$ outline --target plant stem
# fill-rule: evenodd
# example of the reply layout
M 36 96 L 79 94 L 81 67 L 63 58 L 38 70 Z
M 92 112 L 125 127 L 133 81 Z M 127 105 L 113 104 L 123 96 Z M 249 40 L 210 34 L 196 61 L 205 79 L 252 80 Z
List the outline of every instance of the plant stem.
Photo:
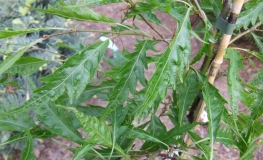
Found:
M 139 15 L 147 25 L 159 35 L 162 39 L 162 40 L 168 44 L 169 44 L 169 43 L 161 33 L 156 29 L 154 27 L 150 22 L 148 22 L 146 18 L 141 14 L 139 14 Z M 130 7 L 135 7 L 135 2 L 134 4 L 131 0 L 127 0 L 127 2 L 132 6 Z
M 209 50 L 208 54 L 206 55 L 203 63 L 200 70 L 201 72 L 201 73 L 205 74 L 207 71 L 210 65 L 214 55 L 214 49 L 215 43 L 210 43 Z M 212 37 L 215 39 L 218 33 L 218 29 L 215 29 L 212 34 Z
M 224 34 L 218 50 L 215 58 L 211 65 L 209 72 L 208 83 L 209 81 L 212 85 L 214 82 L 215 78 L 217 74 L 221 64 L 222 64 L 225 53 L 230 41 L 231 37 L 231 35 Z M 228 18 L 228 22 L 232 24 L 235 24 L 238 16 L 240 12 L 244 2 L 244 0 L 235 0 L 232 10 L 229 17 Z M 197 107 L 195 111 L 194 118 L 194 122 L 195 122 L 199 121 L 201 114 L 203 111 L 205 107 L 205 102 L 202 100 L 200 100 Z M 189 137 L 188 137 L 186 141 L 186 144 L 187 146 L 191 145 L 192 141 Z M 230 1 L 226 0 L 224 2 L 224 3 L 228 3 Z M 184 155 L 183 153 L 182 158 L 185 158 L 185 154 Z M 210 157 L 210 159 L 213 159 L 213 157 Z M 212 145 L 211 148 L 213 149 Z M 225 9 L 225 4 L 224 7 Z
M 259 21 L 256 25 L 242 33 L 237 36 L 230 41 L 230 45 L 231 44 L 243 36 L 251 32 L 256 31 L 257 27 L 258 27 L 263 23 L 260 22 Z

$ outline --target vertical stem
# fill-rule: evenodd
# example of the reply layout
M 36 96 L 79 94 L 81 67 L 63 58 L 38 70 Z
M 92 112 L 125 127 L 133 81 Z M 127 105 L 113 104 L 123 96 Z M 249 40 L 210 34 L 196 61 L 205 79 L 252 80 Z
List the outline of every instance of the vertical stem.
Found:
M 230 35 L 224 34 L 221 42 L 217 53 L 215 58 L 210 67 L 208 81 L 212 84 L 213 84 L 216 76 L 220 67 L 220 66 L 223 62 L 224 54 L 225 56 L 226 49 L 228 46 L 232 35 Z M 242 8 L 244 1 L 245 0 L 235 0 L 233 6 L 232 10 L 229 17 L 228 18 L 228 22 L 232 24 L 235 24 L 238 16 Z M 200 100 L 195 112 L 194 117 L 194 122 L 195 122 L 199 121 L 201 113 L 202 113 L 205 107 L 205 102 L 202 100 Z M 187 146 L 191 145 L 192 141 L 189 137 L 188 137 L 186 141 L 186 144 Z M 230 2 L 227 0 L 224 1 L 224 6 L 223 10 L 224 10 L 226 3 Z M 186 158 L 185 154 L 184 154 L 180 157 L 185 158 Z M 225 13 L 227 13 L 226 11 Z

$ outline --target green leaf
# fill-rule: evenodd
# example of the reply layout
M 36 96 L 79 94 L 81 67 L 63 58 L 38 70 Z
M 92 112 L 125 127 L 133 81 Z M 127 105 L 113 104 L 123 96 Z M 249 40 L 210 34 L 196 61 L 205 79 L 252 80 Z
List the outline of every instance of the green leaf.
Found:
M 217 136 L 216 141 L 221 143 L 228 147 L 233 146 L 237 146 L 236 139 L 233 135 L 233 133 L 228 130 L 226 130 L 220 129 L 218 132 Z
M 12 75 L 19 73 L 17 74 L 19 75 L 30 75 L 37 71 L 39 68 L 40 67 L 46 63 L 47 61 L 42 60 L 34 57 L 26 56 L 28 57 L 22 57 L 13 64 L 6 72 Z
M 205 29 L 204 38 L 203 38 L 205 42 L 209 42 L 210 40 L 210 43 L 203 43 L 201 48 L 200 49 L 197 54 L 192 61 L 191 64 L 194 64 L 200 60 L 204 54 L 207 55 L 212 51 L 209 51 L 210 47 L 210 45 L 214 45 L 211 43 L 215 43 L 216 42 L 211 42 L 211 39 L 214 39 L 211 33 L 212 27 L 213 27 L 211 23 L 210 23 L 208 19 L 206 19 L 205 22 Z
M 0 131 L 22 131 L 27 130 L 27 129 L 35 126 L 35 124 L 31 117 L 26 113 L 21 113 L 23 114 L 18 114 L 14 116 L 7 116 L 3 118 L 0 118 Z
M 61 30 L 58 28 L 33 28 L 35 29 L 20 30 L 0 30 L 0 39 L 7 38 L 20 35 L 29 33 L 42 31 L 49 30 Z
M 153 46 L 156 44 L 156 41 L 142 40 L 144 41 L 137 40 L 138 44 L 136 45 L 136 49 L 134 53 L 130 54 L 127 58 L 130 60 L 116 73 L 115 77 L 119 79 L 118 83 L 116 85 L 113 90 L 113 92 L 109 99 L 109 103 L 106 108 L 100 119 L 104 119 L 121 104 L 125 102 L 125 101 L 128 97 L 129 93 L 135 94 L 135 90 L 137 85 L 137 81 L 139 80 L 141 84 L 146 85 L 144 74 L 144 68 L 148 68 L 146 60 L 146 51 L 149 50 L 154 50 Z
M 250 2 L 245 4 L 244 7 L 246 10 L 241 12 L 236 23 L 236 28 L 239 29 L 242 27 L 244 27 L 244 29 L 248 29 L 246 28 L 250 25 L 248 24 L 252 24 L 252 26 L 254 26 L 259 18 L 263 16 L 263 1 L 259 0 L 253 0 L 255 1 L 250 1 Z
M 88 8 L 83 9 L 79 7 L 73 8 L 64 7 L 66 6 L 66 5 L 62 3 L 60 6 L 62 8 L 56 8 L 50 5 L 49 4 L 48 9 L 33 8 L 33 10 L 35 10 L 44 13 L 54 15 L 68 19 L 72 19 L 80 21 L 85 21 L 100 22 L 117 24 L 117 22 L 116 21 L 101 14 L 96 13 L 90 9 Z
M 190 71 L 186 77 L 184 82 L 179 84 L 178 86 L 177 93 L 178 91 L 177 98 L 178 117 L 178 119 L 179 125 L 182 126 L 187 111 L 197 95 L 198 95 L 200 90 L 199 87 L 199 83 L 195 73 L 192 71 Z
M 21 160 L 35 160 L 36 158 L 33 153 L 34 147 L 33 140 L 29 130 L 28 129 L 26 133 L 27 135 L 26 142 L 26 146 L 22 151 L 22 156 Z
M 220 0 L 201 0 L 200 5 L 202 9 L 206 12 L 210 12 L 214 13 L 214 16 L 217 17 L 220 15 L 222 7 L 222 1 Z
M 63 109 L 56 107 L 53 103 L 49 103 L 49 104 L 38 106 L 35 110 L 37 114 L 38 119 L 42 122 L 46 124 L 49 128 L 48 129 L 55 134 L 57 134 L 65 138 L 73 141 L 79 144 L 82 144 L 83 142 L 82 136 L 81 135 L 73 126 L 72 120 L 68 117 L 66 115 L 67 112 Z
M 239 52 L 236 51 L 231 49 L 226 49 L 227 53 L 225 56 L 225 58 L 229 58 L 230 60 L 228 70 L 228 78 L 227 76 L 228 84 L 228 91 L 230 95 L 230 105 L 232 109 L 233 117 L 235 121 L 237 120 L 238 108 L 238 100 L 241 99 L 242 99 L 242 95 L 241 95 L 244 90 L 240 83 L 241 81 L 239 76 L 238 73 L 239 70 L 244 68 L 244 66 L 242 62 L 242 57 Z
M 137 138 L 143 140 L 155 142 L 161 144 L 167 149 L 170 147 L 165 143 L 160 140 L 148 132 L 144 131 L 143 129 L 137 128 L 129 128 L 127 133 L 125 134 L 129 134 L 127 136 L 131 138 Z
M 188 134 L 189 136 L 193 141 L 195 145 L 201 152 L 202 154 L 203 152 L 204 158 L 208 160 L 210 156 L 209 154 L 210 152 L 210 147 L 208 146 L 209 142 L 208 141 L 204 141 L 204 138 L 200 137 L 197 133 L 190 131 L 188 131 Z
M 3 116 L 11 115 L 25 111 L 31 108 L 35 108 L 41 105 L 45 104 L 50 101 L 54 101 L 66 91 L 69 97 L 70 104 L 73 103 L 74 98 L 78 98 L 85 88 L 87 84 L 91 81 L 94 75 L 102 57 L 107 47 L 108 47 L 109 41 L 99 42 L 92 45 L 81 52 L 72 56 L 59 68 L 52 74 L 41 79 L 41 81 L 47 83 L 42 87 L 35 91 L 33 97 L 26 102 L 20 107 L 9 111 L 2 114 L 0 114 L 0 117 L 5 117 Z
M 165 94 L 169 81 L 175 88 L 176 80 L 176 71 L 178 74 L 178 76 L 181 82 L 183 81 L 183 76 L 189 67 L 189 63 L 191 51 L 190 36 L 189 29 L 190 31 L 190 22 L 189 18 L 190 8 L 187 12 L 184 18 L 181 22 L 175 38 L 172 41 L 167 49 L 163 54 L 156 65 L 157 69 L 151 78 L 149 82 L 149 87 L 148 87 L 145 95 L 145 99 L 144 103 L 140 106 L 140 110 L 138 114 L 139 117 L 143 117 L 144 112 L 146 108 L 151 107 L 155 100 L 159 94 L 162 100 L 166 94 Z
M 10 56 L 5 60 L 1 63 L 0 64 L 0 75 L 1 75 L 15 63 L 24 53 L 25 52 L 31 47 L 36 44 L 42 41 L 44 39 L 40 38 L 42 39 L 39 39 L 25 47 L 24 47 L 12 55 Z
M 263 89 L 260 89 L 254 93 L 252 93 L 252 97 L 255 97 L 255 101 L 250 105 L 252 106 L 249 106 L 249 108 L 251 111 L 249 123 L 248 128 L 249 130 L 251 126 L 252 126 L 256 119 L 257 120 L 263 113 Z
M 31 129 L 30 133 L 33 138 L 50 138 L 56 136 L 56 135 L 52 133 L 48 130 L 42 130 L 39 128 L 35 129 Z M 28 131 L 23 131 L 25 132 L 22 132 L 17 135 L 11 137 L 7 140 L 0 144 L 0 146 L 2 146 L 13 143 L 23 141 L 27 138 L 27 134 L 25 133 Z
M 263 41 L 262 43 L 263 39 L 263 38 L 259 36 L 255 35 L 257 34 L 251 33 L 255 41 L 257 46 L 258 46 L 259 49 L 259 53 L 263 55 Z
M 72 105 L 69 100 L 70 100 L 66 93 L 61 96 L 56 100 L 56 104 L 60 104 L 66 106 L 76 106 L 84 102 L 86 102 L 94 96 L 102 92 L 111 92 L 111 90 L 115 87 L 113 86 L 117 84 L 116 83 L 112 81 L 107 81 L 103 82 L 99 85 L 98 86 L 88 85 L 86 87 L 79 97 L 73 101 Z
M 221 96 L 219 92 L 212 84 L 208 82 L 206 77 L 202 75 L 198 74 L 199 78 L 199 81 L 202 82 L 203 86 L 203 94 L 204 100 L 206 104 L 206 108 L 208 115 L 209 124 L 208 129 L 209 127 L 210 145 L 211 148 L 210 153 L 210 158 L 213 158 L 213 154 L 214 148 L 213 146 L 216 140 L 217 134 L 218 131 L 220 127 L 220 123 L 223 112 L 225 107 L 224 106 L 225 103 L 227 103 L 225 99 Z
M 150 124 L 147 129 L 147 133 L 148 132 L 154 136 L 155 137 L 160 139 L 166 136 L 167 132 L 166 127 L 157 116 L 153 115 L 152 115 L 151 119 Z M 152 148 L 152 147 L 154 143 L 155 142 L 149 141 L 147 141 L 142 145 L 141 150 L 152 151 L 157 149 L 157 145 L 155 148 Z M 152 150 L 148 150 L 149 147 Z
M 263 84 L 263 68 L 261 69 L 256 73 L 253 75 L 252 76 L 254 79 L 250 82 L 249 83 L 249 84 L 254 86 L 258 85 L 262 86 Z
M 88 151 L 92 149 L 93 145 L 88 143 L 89 144 L 83 144 L 83 146 L 79 147 L 77 151 L 76 151 L 74 155 L 73 160 L 78 160 L 84 157 L 88 152 Z
M 87 143 L 102 145 L 109 147 L 112 147 L 113 143 L 112 138 L 112 134 L 109 128 L 104 122 L 100 121 L 95 117 L 91 116 L 87 116 L 73 108 L 72 109 L 76 115 L 80 122 L 83 127 L 83 130 L 87 133 L 89 138 L 87 141 Z M 129 159 L 130 159 L 119 146 L 118 144 L 115 144 L 114 149 L 116 149 L 124 158 Z

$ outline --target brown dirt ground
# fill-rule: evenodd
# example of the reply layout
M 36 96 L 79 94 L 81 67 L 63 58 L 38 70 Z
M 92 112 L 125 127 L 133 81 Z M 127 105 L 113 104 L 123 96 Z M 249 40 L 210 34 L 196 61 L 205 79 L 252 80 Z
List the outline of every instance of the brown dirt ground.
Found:
M 72 159 L 72 153 L 55 142 L 48 139 L 43 141 L 38 141 L 38 145 L 34 152 L 38 160 L 67 160 Z M 105 7 L 99 7 L 94 10 L 114 19 L 120 21 L 124 17 L 122 10 L 128 5 L 124 4 L 119 4 L 115 5 L 109 5 Z M 239 155 L 238 151 L 232 148 L 228 148 L 223 145 L 216 143 L 217 152 L 215 154 L 218 160 L 234 160 L 238 159 Z M 131 36 L 120 36 L 114 40 L 115 44 L 119 47 L 119 49 L 125 48 L 131 53 L 134 49 L 135 39 L 137 38 L 141 39 L 141 37 Z M 257 68 L 253 68 L 248 61 L 244 61 L 245 69 L 240 72 L 240 77 L 246 82 L 252 79 L 249 77 L 263 66 L 262 65 L 259 60 L 255 59 L 254 58 Z M 98 23 L 79 22 L 76 23 L 78 28 L 92 29 L 101 30 L 109 30 L 109 25 Z M 166 26 L 172 31 L 174 31 L 176 27 L 176 22 L 170 17 L 163 13 L 157 13 L 158 17 L 163 23 Z M 227 89 L 226 77 L 221 77 L 215 82 L 215 86 L 220 90 L 221 94 L 225 97 L 229 97 Z M 138 20 L 134 20 L 137 26 L 145 31 L 149 34 L 158 37 L 154 31 L 147 25 L 143 22 Z M 194 56 L 197 53 L 201 43 L 193 38 L 192 41 L 192 52 Z M 263 159 L 263 146 L 254 154 L 254 160 L 259 160 Z M 167 38 L 171 38 L 169 32 L 161 27 L 155 26 L 157 30 L 159 30 L 163 36 Z M 164 42 L 158 44 L 155 48 L 161 52 L 165 50 L 167 46 Z M 197 130 L 201 136 L 205 136 L 207 133 L 207 129 L 200 126 Z M 73 144 L 64 139 L 60 138 L 55 139 L 61 142 L 68 147 L 72 147 Z M 173 127 L 166 116 L 161 120 L 167 125 L 167 129 L 171 129 Z M 90 104 L 96 104 L 105 105 L 108 103 L 99 101 L 97 99 L 93 99 L 88 102 Z M 241 46 L 244 48 L 249 48 L 253 49 L 256 48 L 252 45 L 247 45 L 246 42 L 242 42 L 237 46 Z M 150 65 L 148 70 L 146 74 L 149 78 L 151 76 L 154 70 L 154 66 Z M 91 33 L 87 40 L 91 42 L 95 39 L 98 34 Z M 224 62 L 220 70 L 224 71 L 228 66 L 227 62 Z M 111 55 L 110 51 L 107 51 L 106 56 L 110 56 Z M 241 105 L 240 110 L 244 111 L 245 107 Z M 200 67 L 201 62 L 195 65 L 197 68 Z M 126 24 L 131 24 L 131 20 L 127 20 Z M 19 159 L 18 157 L 13 159 Z M 16 152 L 18 155 L 20 153 Z

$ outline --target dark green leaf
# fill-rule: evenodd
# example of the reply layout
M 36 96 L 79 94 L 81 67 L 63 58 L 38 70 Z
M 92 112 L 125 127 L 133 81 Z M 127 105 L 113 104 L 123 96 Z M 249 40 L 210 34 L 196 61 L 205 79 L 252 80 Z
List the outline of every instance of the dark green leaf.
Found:
M 250 128 L 253 124 L 255 121 L 256 120 L 263 114 L 263 89 L 260 89 L 254 93 L 252 93 L 252 97 L 255 97 L 255 100 L 254 101 L 249 108 L 251 111 L 249 123 L 248 127 L 250 130 Z
M 252 34 L 257 46 L 258 46 L 259 50 L 259 52 L 262 56 L 263 54 L 263 41 L 262 43 L 263 39 L 263 38 L 259 36 L 255 35 L 257 34 L 252 33 Z M 263 10 L 263 7 L 262 8 Z
M 23 114 L 18 114 L 14 116 L 9 116 L 2 118 L 0 118 L 0 131 L 23 131 L 28 129 L 34 126 L 35 126 L 35 124 L 31 117 L 26 113 L 21 113 Z
M 84 143 L 81 135 L 73 126 L 73 124 L 69 116 L 67 118 L 65 110 L 57 107 L 52 103 L 40 106 L 38 106 L 35 110 L 38 116 L 38 119 L 44 123 L 49 127 L 48 129 L 54 133 L 80 144 Z
M 104 122 L 100 121 L 95 117 L 91 116 L 87 116 L 80 112 L 75 109 L 73 109 L 73 110 L 80 122 L 83 127 L 83 130 L 87 133 L 89 138 L 87 141 L 87 143 L 103 145 L 108 147 L 112 147 L 113 145 L 112 137 L 112 133 L 109 128 Z M 114 149 L 116 149 L 124 158 L 129 159 L 130 159 L 119 146 L 118 144 L 115 144 Z
M 88 143 L 89 144 L 83 144 L 83 146 L 79 147 L 77 151 L 76 151 L 74 155 L 73 160 L 78 160 L 84 157 L 88 152 L 88 151 L 92 149 L 93 145 Z
M 154 50 L 153 46 L 156 44 L 156 41 L 152 41 L 146 40 L 143 41 L 137 40 L 138 44 L 136 46 L 135 52 L 126 57 L 130 60 L 117 72 L 115 77 L 120 79 L 115 87 L 114 86 L 113 93 L 109 99 L 109 103 L 106 108 L 100 119 L 104 119 L 113 111 L 128 98 L 129 93 L 135 94 L 135 91 L 137 84 L 138 79 L 142 85 L 146 86 L 146 84 L 144 76 L 144 68 L 148 69 L 147 68 L 146 55 L 146 51 L 149 50 Z
M 217 134 L 217 136 L 216 141 L 221 143 L 228 147 L 233 146 L 237 146 L 236 139 L 233 135 L 233 133 L 227 130 L 220 129 Z
M 22 156 L 21 160 L 35 160 L 36 158 L 33 153 L 34 147 L 33 140 L 29 130 L 26 132 L 27 137 L 26 140 L 26 146 L 23 150 L 22 152 Z
M 195 144 L 196 147 L 203 153 L 204 157 L 204 158 L 208 160 L 210 156 L 209 152 L 210 153 L 209 141 L 204 141 L 204 138 L 200 137 L 197 133 L 189 131 L 188 130 L 188 134 L 191 139 L 192 139 Z
M 203 86 L 203 94 L 204 100 L 206 104 L 206 109 L 208 114 L 209 126 L 210 146 L 211 148 L 210 152 L 212 157 L 214 149 L 213 147 L 216 140 L 217 134 L 218 131 L 220 127 L 220 123 L 223 112 L 225 107 L 224 106 L 225 103 L 227 103 L 225 99 L 221 96 L 219 92 L 212 84 L 208 82 L 206 77 L 202 75 L 198 74 L 199 78 L 199 81 L 202 82 Z
M 107 81 L 103 82 L 99 85 L 98 86 L 88 85 L 86 87 L 79 97 L 80 98 L 75 99 L 71 105 L 70 100 L 66 93 L 59 97 L 56 101 L 57 104 L 61 104 L 65 106 L 73 106 L 80 105 L 82 103 L 86 102 L 94 96 L 102 92 L 109 91 L 107 92 L 111 91 L 116 83 L 112 81 Z
M 125 134 L 129 134 L 126 136 L 133 138 L 137 138 L 143 140 L 155 142 L 161 144 L 167 149 L 169 148 L 169 146 L 163 142 L 161 141 L 157 138 L 148 132 L 144 131 L 143 129 L 137 128 L 131 128 L 133 129 L 128 129 L 128 132 Z
M 244 66 L 242 62 L 242 57 L 239 52 L 236 51 L 231 49 L 226 49 L 227 53 L 225 56 L 225 57 L 230 59 L 228 70 L 228 78 L 227 76 L 228 84 L 228 91 L 230 95 L 230 105 L 232 109 L 233 116 L 235 121 L 237 120 L 238 106 L 238 100 L 242 98 L 242 93 L 243 95 L 245 91 L 241 85 L 241 80 L 238 74 L 238 72 L 239 70 L 244 68 Z
M 29 109 L 34 108 L 40 105 L 45 104 L 50 101 L 54 101 L 65 92 L 68 94 L 70 103 L 73 103 L 74 99 L 79 97 L 85 88 L 87 84 L 91 81 L 94 75 L 102 57 L 107 47 L 108 47 L 109 41 L 102 41 L 104 42 L 99 42 L 87 48 L 78 54 L 72 56 L 59 68 L 52 74 L 41 79 L 47 84 L 40 88 L 35 91 L 33 97 L 22 106 L 18 108 L 11 110 L 0 115 L 0 117 L 4 117 L 4 116 L 16 114 Z
M 37 71 L 39 68 L 40 67 L 46 63 L 47 61 L 42 60 L 34 57 L 26 56 L 28 57 L 22 57 L 13 64 L 6 72 L 12 75 L 19 73 L 17 74 L 19 75 L 30 75 Z
M 140 106 L 140 110 L 138 114 L 139 118 L 147 115 L 143 115 L 146 108 L 151 107 L 155 100 L 159 94 L 162 100 L 165 96 L 167 86 L 169 82 L 175 87 L 176 81 L 176 71 L 178 74 L 178 76 L 181 82 L 183 81 L 183 76 L 186 70 L 188 70 L 191 51 L 190 36 L 189 29 L 190 31 L 190 22 L 189 17 L 190 9 L 189 8 L 184 18 L 180 23 L 180 26 L 177 32 L 176 36 L 169 45 L 167 49 L 163 54 L 159 60 L 157 64 L 157 68 L 155 72 L 151 78 L 149 82 L 149 87 L 148 87 L 145 95 L 145 99 L 144 103 Z
M 190 71 L 185 79 L 185 81 L 184 82 L 179 84 L 178 87 L 177 92 L 178 92 L 177 96 L 176 100 L 177 99 L 178 117 L 179 124 L 180 126 L 182 125 L 187 111 L 197 95 L 198 95 L 199 91 L 199 83 L 195 73 Z
M 166 130 L 166 126 L 161 122 L 159 118 L 154 115 L 152 115 L 151 119 L 150 124 L 147 129 L 147 132 L 151 133 L 154 137 L 156 137 L 160 139 L 166 136 L 167 131 Z M 149 141 L 147 141 L 142 145 L 141 150 L 145 150 L 149 151 L 148 148 L 155 149 L 157 148 L 152 148 L 152 147 L 154 143 L 155 142 Z
M 35 138 L 51 138 L 55 136 L 56 136 L 56 135 L 52 133 L 48 130 L 38 130 L 39 128 L 38 129 L 34 130 L 36 129 L 31 129 L 31 133 L 30 131 L 32 137 Z M 25 141 L 26 137 L 27 139 L 27 135 L 26 132 L 28 131 L 23 131 L 25 132 L 20 133 L 17 135 L 11 137 L 7 140 L 4 142 L 0 144 L 0 146 L 6 145 L 12 143 L 23 141 Z

